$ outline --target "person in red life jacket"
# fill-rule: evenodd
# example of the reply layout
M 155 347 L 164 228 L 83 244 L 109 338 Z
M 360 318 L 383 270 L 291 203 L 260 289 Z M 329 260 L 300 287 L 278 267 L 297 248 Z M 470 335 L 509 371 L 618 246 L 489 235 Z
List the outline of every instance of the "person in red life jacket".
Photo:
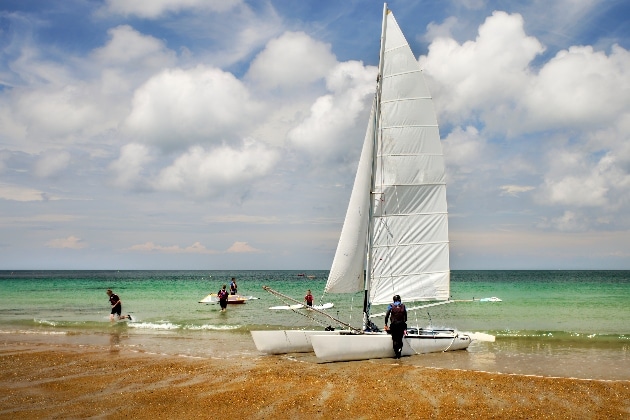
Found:
M 221 309 L 221 312 L 225 312 L 227 307 L 229 294 L 228 293 L 226 289 L 227 286 L 224 284 L 221 289 L 217 294 L 219 301 Z
M 109 298 L 110 303 L 112 308 L 110 315 L 110 321 L 114 321 L 114 317 L 117 316 L 118 320 L 124 319 L 128 319 L 132 322 L 132 317 L 129 315 L 122 316 L 122 303 L 118 295 L 114 293 L 110 288 L 106 292 Z
M 399 295 L 395 295 L 393 298 L 393 303 L 388 306 L 385 318 L 385 329 L 392 337 L 394 353 L 396 359 L 400 358 L 401 356 L 403 345 L 403 337 L 407 327 L 406 320 L 407 322 L 407 313 L 405 305 L 402 303 Z M 391 315 L 391 323 L 389 327 L 387 325 Z
M 313 294 L 312 296 L 310 288 L 307 292 L 306 296 L 304 297 L 304 301 L 305 301 L 307 306 L 312 307 L 313 305 Z

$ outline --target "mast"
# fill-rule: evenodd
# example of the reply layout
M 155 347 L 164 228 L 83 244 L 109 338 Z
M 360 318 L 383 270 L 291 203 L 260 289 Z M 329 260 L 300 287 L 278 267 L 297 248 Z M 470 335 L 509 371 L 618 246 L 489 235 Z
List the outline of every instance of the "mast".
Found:
M 379 139 L 381 135 L 381 105 L 382 79 L 383 73 L 387 23 L 387 16 L 388 12 L 387 3 L 384 3 L 383 12 L 381 37 L 380 42 L 379 62 L 377 79 L 374 121 L 373 150 L 372 169 L 370 187 L 370 198 L 368 236 L 366 254 L 366 263 L 364 304 L 363 329 L 365 329 L 369 321 L 369 315 L 370 305 L 369 298 L 372 269 L 372 253 L 373 231 L 373 217 L 375 204 L 374 190 L 375 192 L 375 182 L 376 162 L 378 149 Z

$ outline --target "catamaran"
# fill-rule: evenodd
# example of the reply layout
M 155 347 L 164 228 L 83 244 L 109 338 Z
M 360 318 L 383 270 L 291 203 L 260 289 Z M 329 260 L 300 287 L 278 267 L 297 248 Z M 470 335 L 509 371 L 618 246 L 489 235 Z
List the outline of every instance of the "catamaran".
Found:
M 333 331 L 251 331 L 258 350 L 267 352 L 314 351 L 320 361 L 339 361 L 394 357 L 391 335 L 377 328 L 372 319 L 382 314 L 370 314 L 372 305 L 391 303 L 393 295 L 399 294 L 405 302 L 434 302 L 410 310 L 450 302 L 450 285 L 448 220 L 446 196 L 445 167 L 436 115 L 432 100 L 419 65 L 394 16 L 385 3 L 383 13 L 380 58 L 375 93 L 353 188 L 338 245 L 324 293 L 354 293 L 365 291 L 362 327 Z M 406 355 L 466 349 L 472 341 L 471 335 L 452 328 L 431 328 L 409 327 L 405 336 L 402 355 Z

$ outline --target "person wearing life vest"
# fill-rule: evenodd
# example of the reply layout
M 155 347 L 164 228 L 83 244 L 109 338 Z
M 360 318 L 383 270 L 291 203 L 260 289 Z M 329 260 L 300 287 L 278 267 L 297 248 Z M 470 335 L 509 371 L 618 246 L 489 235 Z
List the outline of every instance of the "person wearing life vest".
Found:
M 312 307 L 313 305 L 313 300 L 314 298 L 312 294 L 310 288 L 308 291 L 307 289 L 307 294 L 305 295 L 304 300 L 306 304 L 308 307 Z
M 229 295 L 226 289 L 226 285 L 224 284 L 217 294 L 217 296 L 219 299 L 220 306 L 221 308 L 221 312 L 225 312 L 227 307 Z
M 396 359 L 400 358 L 401 356 L 403 345 L 403 337 L 407 327 L 406 320 L 407 322 L 407 313 L 405 305 L 401 302 L 401 298 L 398 294 L 393 297 L 393 303 L 388 306 L 385 318 L 385 329 L 392 337 L 393 347 Z M 387 324 L 391 316 L 391 322 L 389 328 Z

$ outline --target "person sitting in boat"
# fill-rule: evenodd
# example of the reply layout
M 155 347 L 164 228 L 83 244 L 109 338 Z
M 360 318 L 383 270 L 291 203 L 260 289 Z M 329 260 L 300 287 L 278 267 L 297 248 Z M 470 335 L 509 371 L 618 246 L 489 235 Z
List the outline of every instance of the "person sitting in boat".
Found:
M 311 289 L 307 290 L 307 294 L 305 295 L 304 300 L 305 301 L 307 306 L 310 307 L 314 306 L 313 305 L 313 296 L 311 293 Z
M 237 293 L 237 286 L 236 281 L 234 277 L 232 277 L 230 285 L 230 294 L 232 295 L 236 295 Z
M 388 306 L 385 318 L 385 329 L 392 337 L 393 347 L 396 359 L 400 358 L 401 356 L 403 345 L 403 338 L 405 331 L 407 328 L 407 313 L 405 305 L 401 301 L 400 295 L 395 295 L 393 298 L 393 303 Z M 391 315 L 391 322 L 389 328 L 387 324 Z

